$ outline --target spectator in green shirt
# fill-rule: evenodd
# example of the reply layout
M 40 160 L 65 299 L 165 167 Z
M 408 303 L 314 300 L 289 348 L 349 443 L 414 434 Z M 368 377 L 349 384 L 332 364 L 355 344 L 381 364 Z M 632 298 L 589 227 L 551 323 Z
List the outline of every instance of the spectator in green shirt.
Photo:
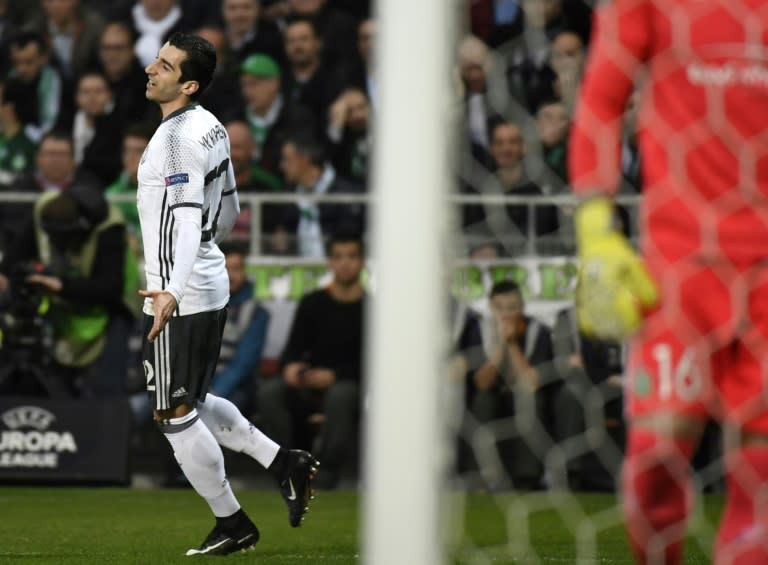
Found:
M 23 112 L 24 104 L 20 103 L 24 94 L 23 89 L 17 80 L 8 79 L 2 87 L 2 93 L 0 99 L 0 187 L 7 187 L 22 174 L 33 171 L 35 163 L 36 146 L 27 136 L 23 128 L 24 119 Z

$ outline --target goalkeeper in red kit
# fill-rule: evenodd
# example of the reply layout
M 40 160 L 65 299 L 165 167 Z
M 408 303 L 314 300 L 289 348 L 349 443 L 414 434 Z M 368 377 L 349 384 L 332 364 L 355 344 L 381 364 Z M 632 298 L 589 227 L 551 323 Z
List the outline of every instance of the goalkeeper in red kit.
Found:
M 768 225 L 768 4 L 763 0 L 614 0 L 596 9 L 596 25 L 569 146 L 569 165 L 574 191 L 582 200 L 575 219 L 580 262 L 577 303 L 581 329 L 595 337 L 631 338 L 626 397 L 629 428 L 622 482 L 624 515 L 631 545 L 639 564 L 680 564 L 687 516 L 692 504 L 690 459 L 708 418 L 718 420 L 725 433 L 727 500 L 714 549 L 715 565 L 752 565 L 768 563 Z M 640 255 L 636 254 L 615 226 L 611 197 L 619 182 L 622 115 L 634 87 L 640 89 L 638 122 L 643 184 Z

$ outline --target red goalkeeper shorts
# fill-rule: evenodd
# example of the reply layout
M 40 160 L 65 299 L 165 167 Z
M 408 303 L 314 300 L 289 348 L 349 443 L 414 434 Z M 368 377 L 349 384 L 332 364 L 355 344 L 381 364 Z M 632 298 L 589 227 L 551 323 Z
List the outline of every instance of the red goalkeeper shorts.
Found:
M 646 261 L 660 287 L 661 302 L 646 318 L 642 327 L 631 342 L 626 383 L 627 413 L 630 417 L 662 412 L 668 412 L 732 423 L 749 431 L 768 433 L 768 263 L 740 271 L 729 265 L 708 265 L 691 261 L 668 264 L 662 260 Z

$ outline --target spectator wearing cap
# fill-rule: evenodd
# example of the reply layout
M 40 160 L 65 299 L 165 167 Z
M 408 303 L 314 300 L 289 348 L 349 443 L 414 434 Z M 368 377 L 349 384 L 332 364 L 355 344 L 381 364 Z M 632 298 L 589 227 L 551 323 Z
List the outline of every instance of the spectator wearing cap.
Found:
M 254 158 L 266 172 L 281 176 L 279 167 L 281 146 L 286 137 L 299 130 L 316 130 L 316 122 L 309 110 L 287 100 L 281 93 L 281 69 L 275 60 L 268 55 L 259 53 L 249 56 L 240 67 L 240 86 L 244 104 L 243 119 L 247 122 L 256 145 Z

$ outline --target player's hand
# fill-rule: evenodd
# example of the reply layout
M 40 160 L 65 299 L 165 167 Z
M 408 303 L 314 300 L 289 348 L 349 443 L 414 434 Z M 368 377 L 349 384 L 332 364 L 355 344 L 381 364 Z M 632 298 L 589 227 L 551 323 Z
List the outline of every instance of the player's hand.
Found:
M 622 234 L 617 231 L 613 225 L 614 211 L 612 202 L 606 198 L 600 197 L 585 201 L 578 209 L 576 215 L 576 233 L 578 246 L 579 266 L 576 294 L 576 304 L 579 326 L 585 334 L 603 339 L 622 340 L 635 331 L 641 322 L 643 310 L 651 307 L 658 302 L 657 287 L 639 257 Z
M 139 293 L 142 297 L 151 298 L 153 302 L 154 318 L 154 323 L 147 336 L 148 341 L 152 342 L 163 329 L 172 316 L 178 305 L 174 296 L 167 291 L 157 290 L 140 290 Z

